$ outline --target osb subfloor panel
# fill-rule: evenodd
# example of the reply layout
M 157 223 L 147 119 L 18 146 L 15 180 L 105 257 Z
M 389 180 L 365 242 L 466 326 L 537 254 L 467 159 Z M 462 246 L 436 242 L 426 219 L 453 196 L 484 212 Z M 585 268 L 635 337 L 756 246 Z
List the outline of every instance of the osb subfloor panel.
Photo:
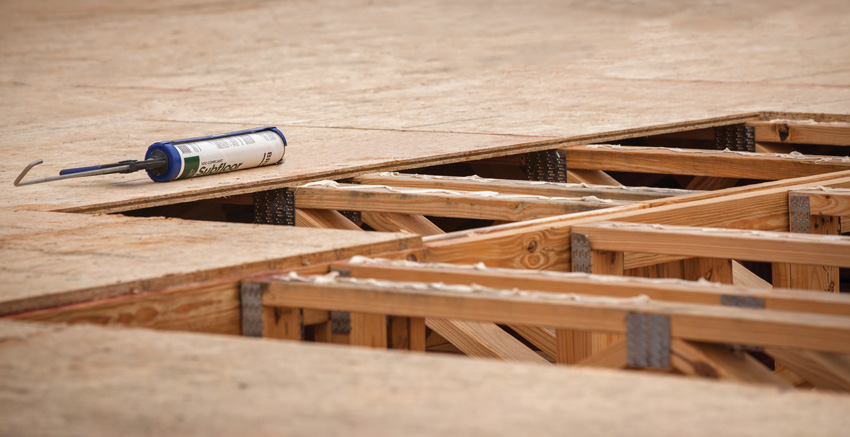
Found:
M 730 3 L 665 1 L 607 4 L 556 1 L 280 2 L 162 1 L 158 2 L 44 1 L 11 0 L 0 5 L 6 21 L 0 33 L 0 86 L 4 97 L 0 103 L 0 182 L 8 184 L 28 161 L 41 157 L 48 163 L 32 175 L 52 174 L 57 168 L 141 157 L 148 143 L 268 124 L 280 126 L 291 141 L 286 164 L 279 167 L 154 186 L 141 174 L 67 183 L 51 188 L 29 187 L 2 191 L 2 204 L 42 209 L 115 210 L 242 191 L 330 175 L 487 155 L 514 144 L 516 152 L 547 137 L 581 138 L 765 110 L 846 113 L 850 107 L 850 3 L 777 1 Z M 385 129 L 535 136 L 505 138 L 381 131 Z
M 317 262 L 335 260 L 355 255 L 399 250 L 420 246 L 420 237 L 404 234 L 311 229 L 282 226 L 216 223 L 154 218 L 134 218 L 39 212 L 0 213 L 0 315 L 160 289 L 193 282 L 213 280 Z
M 104 297 L 349 254 L 351 248 L 368 253 L 415 243 L 399 236 L 161 220 L 71 216 L 14 210 L 118 211 L 285 186 L 308 180 L 535 150 L 560 142 L 592 141 L 644 132 L 651 127 L 736 121 L 762 110 L 850 114 L 850 2 L 840 1 L 681 2 L 464 1 L 332 1 L 296 2 L 192 0 L 174 1 L 0 1 L 0 185 L 0 281 L 6 310 L 15 311 Z M 0 346 L 0 434 L 80 434 L 353 434 L 559 434 L 578 428 L 585 434 L 838 434 L 848 429 L 848 398 L 648 376 L 418 356 L 192 335 L 55 326 L 44 328 L 3 324 Z M 285 165 L 157 185 L 140 173 L 15 188 L 10 184 L 25 164 L 40 157 L 46 161 L 31 177 L 53 174 L 59 169 L 141 157 L 151 142 L 236 130 L 261 125 L 278 125 L 290 142 Z
M 532 147 L 550 143 L 546 138 L 422 132 L 408 133 L 389 131 L 287 127 L 283 130 L 289 143 L 284 164 L 241 171 L 231 174 L 154 184 L 143 172 L 129 174 L 75 179 L 45 184 L 12 188 L 11 184 L 0 192 L 0 203 L 20 209 L 58 210 L 81 212 L 115 212 L 145 207 L 276 188 L 313 179 L 350 177 L 365 172 L 409 167 L 429 160 L 456 161 L 485 150 L 490 152 L 518 147 Z M 206 133 L 184 123 L 129 121 L 120 124 L 92 125 L 73 128 L 78 136 L 72 149 L 49 145 L 38 151 L 50 163 L 33 169 L 29 177 L 54 175 L 69 162 L 78 164 L 116 162 L 128 157 L 141 159 L 148 144 L 159 138 L 168 138 Z M 13 180 L 32 156 L 33 148 L 13 148 L 8 151 L 10 159 L 0 161 L 1 171 Z M 5 136 L 16 144 L 31 144 L 43 137 L 45 133 L 25 132 Z M 217 124 L 203 126 L 207 133 L 234 130 L 234 125 Z
M 560 368 L 482 360 L 264 340 L 98 327 L 37 325 L 20 322 L 0 322 L 0 356 L 16 358 L 4 361 L 0 383 L 0 434 L 7 435 L 420 435 L 612 435 L 773 435 L 845 435 L 850 423 L 850 397 L 688 379 L 677 377 L 573 368 Z

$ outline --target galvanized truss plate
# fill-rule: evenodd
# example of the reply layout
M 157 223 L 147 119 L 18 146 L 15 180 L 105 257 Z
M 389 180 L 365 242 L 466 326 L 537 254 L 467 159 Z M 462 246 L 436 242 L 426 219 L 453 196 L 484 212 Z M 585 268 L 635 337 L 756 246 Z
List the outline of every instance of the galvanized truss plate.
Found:
M 333 333 L 342 334 L 349 334 L 351 330 L 350 317 L 350 313 L 346 311 L 330 311 L 331 323 L 331 329 Z
M 755 140 L 754 127 L 743 124 L 737 124 L 735 125 L 721 126 L 715 127 L 715 147 L 720 150 L 728 149 L 735 151 L 755 152 Z
M 670 369 L 670 346 L 671 342 L 670 331 L 670 319 L 668 315 L 636 313 L 627 313 L 627 336 L 628 366 L 638 368 L 654 368 L 666 370 Z
M 566 183 L 566 152 L 557 150 L 547 150 L 538 152 L 531 152 L 526 154 L 526 167 L 528 179 L 532 181 L 557 182 Z
M 810 208 L 809 197 L 806 195 L 791 195 L 789 198 L 789 230 L 793 233 L 810 233 Z
M 242 336 L 263 337 L 262 307 L 262 300 L 263 290 L 260 284 L 247 283 L 240 286 L 240 292 L 242 324 Z
M 591 248 L 590 243 L 586 235 L 578 233 L 572 232 L 570 234 L 571 259 L 572 261 L 572 271 L 575 272 L 591 273 L 592 271 Z
M 258 224 L 269 224 L 295 226 L 295 214 L 294 191 L 287 188 L 258 192 L 254 193 L 254 222 Z
M 760 298 L 751 296 L 729 295 L 721 295 L 721 305 L 749 308 L 765 309 L 765 302 L 763 298 Z

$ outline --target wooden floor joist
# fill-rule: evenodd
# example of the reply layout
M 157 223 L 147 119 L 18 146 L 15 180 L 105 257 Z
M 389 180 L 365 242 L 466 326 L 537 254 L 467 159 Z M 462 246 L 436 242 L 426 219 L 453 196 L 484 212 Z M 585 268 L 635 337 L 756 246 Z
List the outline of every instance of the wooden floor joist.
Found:
M 789 212 L 789 193 L 850 186 L 850 78 L 848 64 L 850 2 L 740 2 L 729 8 L 711 0 L 624 2 L 591 5 L 549 0 L 416 2 L 174 0 L 145 2 L 3 0 L 0 5 L 0 157 L 0 409 L 0 435 L 471 435 L 815 435 L 844 436 L 850 428 L 850 309 L 845 294 L 812 293 L 801 289 L 838 291 L 847 279 L 845 257 L 824 235 L 850 230 L 846 193 L 807 193 L 809 226 Z M 237 131 L 261 125 L 278 127 L 289 144 L 280 163 L 231 171 L 155 184 L 143 171 L 12 187 L 15 177 L 34 159 L 44 159 L 25 179 L 44 178 L 66 169 L 141 157 L 151 143 Z M 593 251 L 591 270 L 609 275 L 551 275 L 530 269 L 568 270 L 572 267 L 570 234 L 604 222 L 691 227 L 687 233 L 616 237 L 645 243 Z M 705 227 L 788 234 L 786 245 L 776 235 L 706 237 Z M 658 378 L 643 360 L 657 346 L 670 360 Z M 355 267 L 354 255 L 408 261 L 407 265 Z M 247 149 L 232 142 L 212 140 L 210 155 Z M 360 185 L 337 193 L 312 184 L 324 180 Z M 464 262 L 475 267 L 410 265 L 412 260 Z M 265 308 L 249 286 L 266 283 Z M 681 247 L 693 241 L 705 245 L 698 255 Z M 767 250 L 772 264 L 746 260 Z M 325 275 L 323 284 L 301 283 L 307 275 Z M 331 278 L 334 269 L 350 268 L 351 278 Z M 417 282 L 385 288 L 388 277 Z M 258 316 L 266 338 L 237 337 L 255 334 Z M 204 156 L 201 165 L 216 165 L 225 157 Z M 491 270 L 495 266 L 522 267 L 529 272 Z M 445 355 L 463 353 L 510 362 Z
M 422 215 L 418 214 L 401 214 L 390 212 L 375 212 L 365 211 L 361 213 L 364 222 L 376 231 L 389 232 L 407 232 L 423 236 L 432 235 L 439 235 L 444 233 L 439 227 Z
M 847 146 L 850 146 L 850 123 L 819 123 L 811 121 L 779 120 L 746 122 L 746 125 L 753 127 L 756 141 L 766 142 Z
M 557 328 L 625 333 L 627 313 L 658 314 L 669 316 L 671 337 L 686 340 L 719 343 L 730 343 L 791 348 L 846 354 L 850 353 L 850 319 L 844 317 L 780 311 L 656 302 L 645 299 L 618 299 L 545 293 L 531 295 L 505 290 L 471 292 L 467 289 L 455 291 L 450 287 L 441 287 L 425 290 L 415 284 L 395 283 L 377 284 L 367 281 L 350 280 L 316 283 L 299 278 L 273 278 L 254 281 L 263 288 L 262 303 L 266 306 L 300 307 L 329 310 L 360 311 L 382 314 L 480 321 L 509 324 L 545 326 Z
M 529 181 L 472 177 L 459 177 L 393 173 L 383 173 L 379 174 L 370 174 L 353 178 L 353 181 L 366 185 L 384 185 L 388 186 L 465 191 L 492 191 L 507 194 L 520 194 L 553 197 L 582 197 L 593 196 L 603 199 L 637 201 L 662 198 L 692 194 L 698 191 L 644 187 L 636 187 L 578 184 L 571 184 L 551 182 Z
M 732 297 L 760 299 L 764 304 L 764 308 L 776 310 L 850 316 L 850 296 L 808 293 L 794 290 L 769 290 L 712 283 L 695 283 L 672 280 L 656 280 L 644 278 L 617 277 L 577 273 L 541 272 L 517 269 L 481 269 L 470 266 L 416 264 L 408 261 L 396 262 L 376 259 L 369 262 L 343 262 L 330 264 L 330 270 L 342 272 L 352 278 L 398 281 L 432 282 L 450 284 L 478 285 L 497 288 L 510 288 L 558 293 L 572 293 L 623 298 L 646 296 L 654 300 L 707 305 L 721 305 L 724 300 Z
M 850 169 L 850 162 L 842 157 L 806 155 L 799 154 L 779 155 L 744 152 L 650 147 L 634 147 L 599 144 L 601 145 L 572 146 L 565 148 L 569 169 L 594 169 L 614 171 L 645 173 L 676 174 L 736 178 L 775 180 L 834 172 Z
M 383 212 L 449 217 L 518 221 L 548 216 L 600 209 L 627 204 L 627 201 L 601 199 L 590 196 L 582 198 L 559 198 L 513 194 L 500 194 L 492 192 L 469 192 L 345 184 L 306 185 L 298 188 L 295 195 L 295 204 L 297 208 L 305 208 Z
M 771 262 L 791 262 L 805 264 L 819 264 L 844 267 L 850 267 L 850 238 L 843 237 L 729 229 L 663 225 L 655 225 L 604 221 L 593 224 L 573 226 L 572 232 L 586 236 L 590 242 L 592 250 L 609 251 L 642 251 L 675 255 Z
M 333 210 L 311 209 L 295 209 L 295 216 L 296 226 L 317 228 L 324 229 L 333 229 L 362 230 L 350 220 L 338 212 Z
M 671 365 L 677 370 L 688 375 L 699 376 L 746 383 L 757 383 L 789 388 L 792 385 L 776 375 L 769 369 L 750 355 L 743 351 L 732 351 L 730 346 L 683 341 L 676 339 L 671 342 Z
M 822 215 L 842 217 L 843 216 L 850 217 L 850 189 L 814 189 L 796 190 L 789 192 L 789 196 L 804 196 L 808 197 L 808 202 L 809 214 L 814 215 Z
M 843 355 L 831 354 L 819 352 L 771 348 L 767 348 L 766 352 L 778 360 L 781 360 L 782 365 L 787 367 L 804 378 L 818 388 L 846 392 L 850 392 L 850 357 Z
M 509 361 L 518 361 L 542 364 L 548 364 L 548 361 L 524 345 L 492 322 L 475 322 L 434 318 L 426 318 L 426 325 L 439 334 L 467 355 L 473 357 L 496 358 Z
M 593 223 L 603 220 L 611 220 L 653 224 L 711 227 L 787 232 L 789 228 L 788 213 L 788 192 L 817 186 L 850 188 L 850 171 L 792 179 L 674 198 L 654 200 L 612 209 L 512 224 L 472 233 L 460 232 L 427 238 L 420 259 L 437 262 L 475 263 L 481 261 L 489 266 L 557 270 L 570 270 L 569 235 L 572 226 Z

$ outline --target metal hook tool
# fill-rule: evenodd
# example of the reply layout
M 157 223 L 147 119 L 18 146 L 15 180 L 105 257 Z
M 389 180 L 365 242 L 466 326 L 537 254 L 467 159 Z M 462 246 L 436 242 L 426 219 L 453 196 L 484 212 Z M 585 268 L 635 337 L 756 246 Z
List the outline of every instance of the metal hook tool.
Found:
M 118 163 L 78 168 L 66 169 L 61 171 L 59 176 L 54 176 L 26 181 L 21 181 L 31 169 L 36 166 L 43 163 L 43 160 L 39 159 L 28 164 L 14 181 L 14 186 L 30 185 L 58 180 L 115 173 L 128 173 L 145 169 L 160 167 L 167 164 L 167 161 L 163 159 L 151 159 L 144 161 L 123 161 Z

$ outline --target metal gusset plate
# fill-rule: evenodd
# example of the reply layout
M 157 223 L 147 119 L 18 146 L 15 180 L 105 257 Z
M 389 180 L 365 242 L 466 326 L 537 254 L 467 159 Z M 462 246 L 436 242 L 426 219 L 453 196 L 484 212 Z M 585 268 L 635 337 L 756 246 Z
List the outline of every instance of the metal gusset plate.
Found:
M 287 188 L 258 192 L 254 193 L 254 223 L 261 224 L 269 224 L 295 226 L 295 214 L 294 191 Z
M 719 126 L 714 128 L 715 132 L 715 147 L 719 150 L 728 149 L 734 151 L 755 152 L 755 138 L 754 127 L 743 124 L 735 124 L 737 125 Z
M 671 342 L 670 331 L 670 320 L 669 315 L 636 313 L 627 313 L 627 336 L 628 366 L 636 368 L 654 368 L 666 370 L 670 369 L 670 346 Z
M 526 154 L 526 167 L 528 179 L 532 181 L 559 182 L 563 183 L 566 182 L 566 151 L 548 150 L 547 151 L 531 152 Z

